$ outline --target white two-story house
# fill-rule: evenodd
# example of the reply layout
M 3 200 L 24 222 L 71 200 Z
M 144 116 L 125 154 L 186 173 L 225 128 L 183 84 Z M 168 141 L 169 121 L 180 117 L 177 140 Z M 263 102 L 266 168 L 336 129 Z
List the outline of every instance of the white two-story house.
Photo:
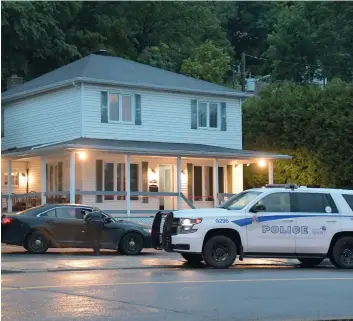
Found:
M 96 206 L 111 213 L 132 215 L 154 213 L 160 210 L 169 210 L 193 207 L 214 207 L 225 196 L 243 191 L 243 166 L 255 163 L 268 167 L 270 184 L 273 180 L 273 160 L 290 157 L 285 155 L 275 155 L 242 149 L 242 102 L 249 94 L 203 81 L 120 58 L 107 55 L 103 52 L 90 55 L 26 83 L 18 85 L 2 93 L 2 136 L 1 140 L 2 158 L 1 180 L 2 184 L 2 209 L 9 212 L 50 202 L 70 202 Z

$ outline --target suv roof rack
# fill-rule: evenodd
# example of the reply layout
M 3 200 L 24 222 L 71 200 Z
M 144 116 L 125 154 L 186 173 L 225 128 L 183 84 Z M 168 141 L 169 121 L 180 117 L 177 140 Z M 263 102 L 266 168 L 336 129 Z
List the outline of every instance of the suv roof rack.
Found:
M 295 184 L 290 183 L 286 184 L 267 184 L 266 183 L 265 188 L 282 188 L 291 189 L 293 190 L 298 188 L 299 187 Z

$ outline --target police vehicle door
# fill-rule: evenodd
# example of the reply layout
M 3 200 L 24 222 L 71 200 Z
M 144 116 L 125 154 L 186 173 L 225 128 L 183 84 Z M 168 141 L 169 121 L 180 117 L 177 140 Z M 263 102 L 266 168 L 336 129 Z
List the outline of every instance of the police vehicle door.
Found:
M 296 242 L 296 254 L 326 254 L 329 248 L 331 240 L 334 234 L 340 231 L 341 227 L 340 220 L 337 207 L 330 193 L 321 193 L 306 191 L 305 192 L 296 190 L 293 194 L 293 208 L 296 213 L 298 225 L 307 226 L 307 233 L 303 233 L 297 234 L 295 238 Z
M 250 210 L 248 214 L 251 219 L 250 223 L 247 227 L 247 240 L 248 246 L 246 252 L 251 253 L 272 253 L 295 254 L 295 235 L 292 230 L 296 228 L 296 221 L 291 214 L 291 191 L 285 192 L 274 192 L 265 196 L 256 203 Z

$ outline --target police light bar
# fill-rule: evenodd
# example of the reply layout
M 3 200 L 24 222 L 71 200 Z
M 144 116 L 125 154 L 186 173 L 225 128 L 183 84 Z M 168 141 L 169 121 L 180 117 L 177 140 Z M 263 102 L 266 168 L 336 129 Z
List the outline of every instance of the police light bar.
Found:
M 288 184 L 267 184 L 266 183 L 265 188 L 283 188 L 290 189 L 294 190 L 292 189 L 296 189 L 299 187 L 295 184 L 290 183 Z

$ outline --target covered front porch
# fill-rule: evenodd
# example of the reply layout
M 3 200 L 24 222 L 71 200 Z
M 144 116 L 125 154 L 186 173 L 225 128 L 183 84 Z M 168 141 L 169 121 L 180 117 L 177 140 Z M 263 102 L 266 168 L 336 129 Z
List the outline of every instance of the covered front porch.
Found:
M 216 206 L 225 199 L 243 190 L 243 165 L 260 166 L 268 169 L 269 183 L 273 183 L 273 160 L 290 157 L 285 155 L 276 155 L 195 144 L 182 144 L 86 139 L 79 139 L 74 141 L 33 147 L 21 150 L 13 150 L 2 154 L 2 212 L 12 212 L 47 203 L 79 203 L 97 207 L 111 214 L 132 216 L 151 215 L 160 210 L 166 211 L 193 208 L 210 208 Z

